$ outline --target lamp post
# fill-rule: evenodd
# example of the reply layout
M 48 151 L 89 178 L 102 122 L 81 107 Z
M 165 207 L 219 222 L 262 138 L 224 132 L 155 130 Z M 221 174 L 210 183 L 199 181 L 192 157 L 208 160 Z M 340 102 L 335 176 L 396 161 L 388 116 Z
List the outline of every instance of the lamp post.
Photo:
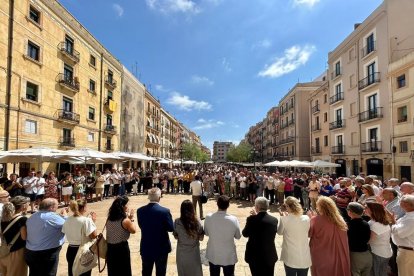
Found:
M 251 153 L 253 156 L 254 169 L 256 172 L 256 162 L 255 162 L 257 150 L 254 148 L 251 150 Z

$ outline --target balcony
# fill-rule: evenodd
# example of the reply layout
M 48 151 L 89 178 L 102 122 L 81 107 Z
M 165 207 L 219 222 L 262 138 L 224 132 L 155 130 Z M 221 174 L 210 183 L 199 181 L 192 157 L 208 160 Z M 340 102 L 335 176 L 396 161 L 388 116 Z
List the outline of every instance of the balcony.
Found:
M 362 58 L 366 57 L 366 56 L 375 51 L 376 51 L 376 41 L 372 41 L 370 45 L 368 45 L 361 49 L 361 52 Z
M 279 145 L 290 143 L 293 143 L 295 141 L 295 137 L 291 136 L 288 137 L 284 139 L 282 139 L 279 141 Z
M 320 106 L 321 105 L 317 104 L 311 108 L 312 115 L 314 113 L 316 113 L 320 111 Z
M 80 120 L 80 115 L 76 113 L 70 111 L 62 110 L 64 109 L 59 109 L 58 112 L 58 120 L 61 121 L 66 122 L 70 124 L 79 124 Z
M 382 150 L 382 142 L 380 141 L 371 141 L 373 142 L 362 143 L 361 146 L 361 151 L 364 152 L 381 152 Z
M 320 146 L 316 147 L 312 147 L 311 149 L 311 153 L 314 155 L 320 155 L 322 153 L 321 148 Z
M 330 104 L 333 104 L 338 102 L 344 100 L 344 93 L 342 92 L 337 92 L 335 95 L 331 96 L 329 100 L 330 100 Z
M 108 74 L 105 78 L 105 84 L 111 88 L 111 89 L 115 89 L 117 86 L 117 82 L 112 78 L 114 77 L 109 77 L 109 76 Z
M 345 146 L 341 145 L 340 146 L 336 146 L 332 147 L 331 152 L 331 154 L 344 154 L 345 152 Z
M 358 82 L 358 86 L 359 90 L 363 90 L 363 89 L 367 88 L 367 87 L 380 82 L 380 73 L 378 72 L 376 72 L 369 75 L 365 78 L 361 80 Z
M 342 120 L 338 120 L 330 123 L 329 126 L 329 130 L 332 130 L 341 128 L 345 127 L 345 121 L 344 119 Z
M 104 132 L 108 134 L 116 134 L 116 126 L 112 125 L 105 125 Z
M 331 72 L 331 80 L 333 80 L 342 75 L 342 67 L 338 67 L 340 68 L 333 68 L 333 72 Z
M 294 108 L 294 104 L 292 101 L 289 105 L 289 109 L 293 109 Z
M 74 92 L 79 92 L 80 88 L 80 84 L 77 77 L 72 78 L 65 75 L 66 74 L 61 73 L 56 78 L 58 83 L 63 87 Z
M 288 124 L 289 126 L 294 124 L 295 123 L 295 119 L 290 119 L 292 120 L 288 121 Z
M 316 131 L 320 131 L 321 129 L 321 128 L 320 124 L 315 124 L 314 126 L 313 124 L 311 128 L 313 132 Z
M 287 127 L 288 126 L 288 122 L 282 122 L 280 126 L 280 129 L 283 129 Z
M 384 108 L 380 107 L 377 107 L 370 110 L 359 113 L 359 122 L 362 122 L 378 118 L 382 118 L 383 116 L 382 109 Z
M 71 137 L 60 137 L 59 141 L 59 145 L 62 147 L 70 147 L 74 148 L 75 146 L 75 138 Z
M 70 45 L 70 46 L 64 41 L 60 43 L 59 43 L 58 47 L 61 53 L 65 56 L 71 60 L 75 63 L 78 63 L 80 60 L 80 53 L 74 49 L 73 50 L 73 45 Z
M 114 151 L 114 144 L 110 143 L 105 143 L 105 151 L 110 152 Z

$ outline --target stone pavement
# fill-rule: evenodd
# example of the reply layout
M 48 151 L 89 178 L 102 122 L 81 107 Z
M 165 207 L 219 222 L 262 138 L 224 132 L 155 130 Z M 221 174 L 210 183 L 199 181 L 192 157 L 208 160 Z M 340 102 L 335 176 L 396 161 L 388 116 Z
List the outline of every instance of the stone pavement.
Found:
M 238 217 L 240 223 L 241 231 L 244 227 L 248 216 L 253 206 L 254 205 L 246 201 L 236 201 L 232 200 L 229 208 L 228 213 Z M 129 244 L 131 252 L 131 258 L 133 275 L 141 275 L 141 262 L 139 252 L 139 243 L 141 235 L 138 227 L 137 233 L 129 238 Z M 239 260 L 235 267 L 235 276 L 251 276 L 248 264 L 244 260 L 244 255 L 247 239 L 243 237 L 239 240 L 236 240 L 237 254 Z M 174 220 L 179 217 L 180 211 L 180 205 L 183 200 L 188 199 L 192 200 L 190 195 L 184 195 L 166 194 L 161 200 L 160 204 L 170 209 Z M 108 210 L 113 200 L 108 199 L 101 202 L 88 204 L 88 212 L 93 211 L 97 213 L 97 222 L 98 232 L 100 233 L 105 222 Z M 175 258 L 176 241 L 170 233 L 173 251 L 169 254 L 167 270 L 167 275 L 172 276 L 177 274 Z M 131 196 L 129 205 L 136 213 L 136 209 L 148 203 L 147 197 L 143 195 Z M 61 251 L 59 265 L 58 276 L 67 276 L 67 264 L 65 256 L 67 244 L 66 242 Z M 204 206 L 204 215 L 217 211 L 216 200 L 210 199 Z M 284 275 L 283 262 L 277 261 L 275 269 L 275 275 Z M 277 235 L 276 240 L 277 252 L 280 257 L 282 237 Z M 274 206 L 271 206 L 270 214 L 279 217 L 277 210 Z M 201 243 L 200 248 L 202 250 L 206 248 L 208 237 L 206 237 Z M 203 275 L 209 275 L 208 265 L 203 265 Z M 94 268 L 92 275 L 107 275 L 106 270 L 101 274 L 98 273 L 98 269 Z M 155 276 L 155 268 L 153 274 Z

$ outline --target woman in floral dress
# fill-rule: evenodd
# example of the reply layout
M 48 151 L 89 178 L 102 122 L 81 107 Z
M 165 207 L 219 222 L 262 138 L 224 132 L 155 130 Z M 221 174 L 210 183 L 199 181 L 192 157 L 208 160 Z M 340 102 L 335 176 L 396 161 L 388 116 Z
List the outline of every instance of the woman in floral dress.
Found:
M 45 198 L 53 198 L 58 200 L 59 202 L 58 182 L 58 180 L 55 176 L 55 174 L 54 172 L 50 172 L 46 180 L 45 191 Z

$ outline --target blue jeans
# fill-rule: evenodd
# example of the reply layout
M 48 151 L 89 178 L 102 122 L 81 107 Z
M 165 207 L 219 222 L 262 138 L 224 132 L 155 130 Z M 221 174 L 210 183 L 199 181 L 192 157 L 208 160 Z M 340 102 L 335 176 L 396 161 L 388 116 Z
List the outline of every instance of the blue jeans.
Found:
M 226 266 L 216 265 L 210 262 L 209 263 L 210 276 L 220 276 L 220 268 L 224 268 L 223 269 L 224 276 L 234 276 L 234 273 L 235 265 L 230 265 Z

